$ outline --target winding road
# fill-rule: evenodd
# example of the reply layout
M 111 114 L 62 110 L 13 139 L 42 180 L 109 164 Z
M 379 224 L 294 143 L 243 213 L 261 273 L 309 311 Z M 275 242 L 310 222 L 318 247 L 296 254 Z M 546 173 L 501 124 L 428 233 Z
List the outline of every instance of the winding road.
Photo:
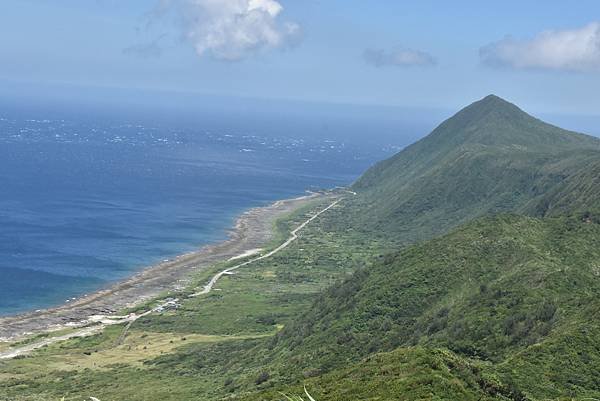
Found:
M 257 257 L 224 270 L 218 273 L 214 276 L 211 279 L 204 287 L 202 291 L 190 295 L 189 297 L 195 297 L 209 293 L 220 278 L 231 273 L 236 270 L 253 263 L 270 257 L 276 254 L 287 247 L 298 238 L 298 233 L 303 229 L 311 222 L 343 200 L 343 198 L 339 198 L 328 206 L 318 212 L 304 222 L 290 233 L 290 237 L 282 244 L 278 247 L 262 256 Z
M 174 301 L 168 300 L 146 312 L 139 314 L 133 314 L 119 317 L 97 316 L 98 320 L 89 325 L 82 328 L 61 336 L 51 337 L 19 347 L 13 348 L 0 352 L 0 360 L 5 359 L 11 359 L 31 352 L 37 349 L 59 342 L 71 339 L 89 336 L 100 332 L 107 326 L 125 323 L 127 324 L 117 343 L 121 343 L 124 339 L 129 329 L 134 322 L 140 318 L 162 309 Z M 341 202 L 345 198 L 339 198 L 327 206 L 316 213 L 291 232 L 289 238 L 279 246 L 271 251 L 265 254 L 221 271 L 211 278 L 201 291 L 190 295 L 189 297 L 197 297 L 211 292 L 219 279 L 245 266 L 270 257 L 276 254 L 286 248 L 298 238 L 298 233 L 318 217 Z

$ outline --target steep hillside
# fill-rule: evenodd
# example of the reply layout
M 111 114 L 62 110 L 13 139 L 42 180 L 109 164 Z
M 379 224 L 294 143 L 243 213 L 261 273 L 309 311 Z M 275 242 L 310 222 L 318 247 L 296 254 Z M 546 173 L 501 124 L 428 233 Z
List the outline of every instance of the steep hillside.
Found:
M 348 399 L 350 394 L 367 399 L 485 399 L 496 397 L 509 400 L 600 397 L 600 325 L 588 320 L 600 312 L 600 140 L 557 128 L 532 117 L 515 106 L 495 96 L 489 96 L 457 113 L 425 138 L 391 158 L 376 165 L 352 186 L 358 194 L 348 202 L 344 215 L 334 224 L 351 224 L 368 238 L 379 236 L 396 243 L 398 249 L 368 269 L 359 270 L 351 278 L 327 290 L 302 317 L 284 329 L 272 342 L 271 370 L 280 374 L 273 381 L 297 380 L 300 370 L 305 377 L 317 376 L 311 382 L 321 400 Z M 381 381 L 386 391 L 363 390 Z M 289 362 L 298 368 L 291 371 L 282 367 Z M 472 366 L 466 370 L 452 370 L 457 366 Z
M 600 164 L 600 139 L 567 131 L 545 123 L 527 114 L 514 105 L 491 95 L 464 109 L 443 123 L 428 136 L 389 159 L 374 166 L 354 184 L 353 189 L 359 193 L 352 211 L 352 219 L 366 231 L 384 234 L 393 233 L 398 243 L 410 243 L 437 235 L 472 219 L 491 213 L 514 212 L 545 213 L 552 209 L 559 209 L 566 182 L 571 181 L 570 186 L 578 185 L 590 164 Z M 582 206 L 586 205 L 586 195 L 578 196 Z M 557 198 L 546 198 L 554 192 Z
M 555 216 L 575 210 L 586 211 L 600 209 L 600 161 L 595 154 L 590 157 L 585 157 L 583 153 L 580 156 L 585 165 L 570 174 L 560 184 L 553 187 L 546 193 L 532 201 L 523 209 L 523 212 L 538 216 Z
M 372 355 L 359 362 L 320 377 L 307 380 L 301 385 L 294 385 L 256 395 L 239 398 L 245 400 L 281 400 L 283 394 L 303 394 L 305 386 L 318 401 L 377 400 L 393 400 L 412 401 L 429 399 L 455 401 L 518 401 L 527 399 L 514 387 L 499 382 L 494 376 L 484 371 L 482 363 L 470 361 L 447 350 L 418 347 L 396 349 L 391 352 Z
M 356 235 L 357 229 L 366 243 L 378 236 L 397 245 L 395 251 L 324 292 L 305 313 L 283 329 L 269 344 L 236 354 L 237 361 L 246 360 L 261 366 L 267 379 L 261 388 L 274 388 L 244 399 L 280 399 L 279 391 L 298 393 L 302 388 L 293 382 L 311 384 L 319 401 L 357 399 L 502 399 L 507 400 L 550 399 L 565 396 L 599 398 L 600 326 L 587 321 L 600 312 L 600 190 L 597 184 L 600 170 L 600 140 L 564 130 L 539 121 L 504 100 L 490 96 L 466 108 L 440 126 L 432 134 L 392 158 L 373 167 L 353 186 L 358 196 L 347 196 L 345 208 L 321 224 L 336 228 L 341 235 Z
M 274 340 L 273 347 L 287 361 L 317 375 L 355 363 L 372 353 L 417 345 L 448 349 L 464 357 L 485 361 L 501 379 L 532 398 L 558 397 L 567 393 L 600 397 L 599 370 L 600 358 L 600 325 L 589 321 L 590 316 L 598 316 L 600 309 L 600 215 L 577 214 L 573 216 L 541 219 L 515 216 L 505 216 L 481 219 L 440 238 L 407 248 L 367 270 L 360 271 L 350 279 L 330 289 L 294 324 L 289 326 Z

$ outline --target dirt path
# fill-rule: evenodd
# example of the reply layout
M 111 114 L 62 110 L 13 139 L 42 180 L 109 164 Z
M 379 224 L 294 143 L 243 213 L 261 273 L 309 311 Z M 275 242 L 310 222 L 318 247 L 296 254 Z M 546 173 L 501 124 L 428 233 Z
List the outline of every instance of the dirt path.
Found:
M 33 343 L 16 348 L 10 349 L 0 353 L 0 360 L 5 359 L 11 359 L 31 352 L 38 349 L 57 342 L 65 341 L 71 339 L 89 336 L 97 333 L 103 330 L 107 326 L 104 324 L 100 324 L 91 326 L 80 329 L 68 334 L 49 338 Z
M 20 347 L 10 349 L 0 352 L 0 360 L 5 359 L 11 359 L 28 353 L 40 348 L 59 342 L 65 341 L 71 339 L 85 337 L 93 335 L 102 331 L 109 326 L 127 323 L 123 332 L 117 342 L 117 346 L 122 343 L 129 329 L 134 322 L 143 317 L 158 311 L 172 303 L 178 301 L 178 299 L 173 300 L 169 299 L 157 306 L 143 313 L 139 314 L 134 313 L 124 316 L 97 316 L 90 319 L 91 324 L 67 334 L 59 336 L 51 337 Z
M 119 342 L 122 342 L 130 326 L 138 319 L 156 311 L 160 308 L 165 306 L 172 301 L 168 301 L 152 309 L 141 314 L 131 314 L 126 316 L 106 317 L 99 316 L 99 320 L 96 322 L 67 334 L 59 336 L 50 337 L 36 342 L 19 347 L 6 350 L 0 353 L 0 360 L 5 359 L 11 359 L 21 355 L 27 354 L 33 351 L 52 344 L 76 338 L 80 338 L 90 336 L 103 331 L 106 327 L 123 323 L 127 323 L 125 330 L 119 339 Z

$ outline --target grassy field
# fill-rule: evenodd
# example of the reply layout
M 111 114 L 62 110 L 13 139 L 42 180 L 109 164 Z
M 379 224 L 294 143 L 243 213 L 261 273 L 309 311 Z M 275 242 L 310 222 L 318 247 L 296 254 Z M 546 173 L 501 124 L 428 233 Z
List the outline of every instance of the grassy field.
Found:
M 238 270 L 234 275 L 223 276 L 211 293 L 195 298 L 184 299 L 185 294 L 193 292 L 193 288 L 176 295 L 184 300 L 180 309 L 147 316 L 135 322 L 120 345 L 118 340 L 124 329 L 124 325 L 112 326 L 99 334 L 47 346 L 27 356 L 0 362 L 0 399 L 28 399 L 34 397 L 50 400 L 77 400 L 91 396 L 106 400 L 181 400 L 196 396 L 205 399 L 217 398 L 230 393 L 233 389 L 251 391 L 261 387 L 255 383 L 262 372 L 260 363 L 236 367 L 235 352 L 251 353 L 254 348 L 262 349 L 277 332 L 311 305 L 317 294 L 330 285 L 343 279 L 360 266 L 364 266 L 381 245 L 377 243 L 356 245 L 349 236 L 340 236 L 319 219 L 302 231 L 299 239 L 279 254 Z M 278 221 L 276 225 L 277 235 L 268 247 L 274 247 L 285 239 L 291 230 L 331 201 L 323 200 L 309 205 Z M 202 287 L 214 273 L 234 263 L 221 263 L 197 275 L 193 287 Z M 341 208 L 330 210 L 331 214 L 341 213 Z

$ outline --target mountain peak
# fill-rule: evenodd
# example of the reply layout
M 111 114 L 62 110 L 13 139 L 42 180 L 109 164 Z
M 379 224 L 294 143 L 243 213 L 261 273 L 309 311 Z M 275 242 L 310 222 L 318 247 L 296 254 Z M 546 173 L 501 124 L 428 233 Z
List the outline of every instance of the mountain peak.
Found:
M 384 176 L 390 178 L 398 175 L 409 176 L 407 171 L 412 170 L 416 176 L 435 164 L 459 159 L 466 154 L 494 153 L 502 158 L 516 156 L 516 153 L 529 155 L 555 155 L 563 152 L 600 150 L 600 141 L 596 138 L 568 131 L 546 123 L 528 114 L 515 105 L 497 96 L 492 94 L 469 105 L 442 123 L 430 134 L 391 158 L 378 164 L 363 176 L 356 184 L 356 188 L 373 185 Z
M 514 104 L 507 101 L 493 94 L 490 94 L 482 99 L 471 104 L 460 111 L 455 117 L 463 115 L 471 122 L 474 122 L 479 119 L 492 117 L 510 119 L 520 118 L 533 119 L 533 117 L 529 115 Z
M 405 228 L 417 222 L 415 228 L 431 224 L 432 229 L 427 235 L 434 235 L 443 224 L 454 224 L 487 212 L 513 211 L 525 207 L 545 213 L 556 208 L 558 199 L 565 204 L 593 205 L 597 194 L 589 189 L 596 170 L 589 161 L 600 164 L 600 140 L 561 129 L 529 115 L 514 105 L 494 95 L 490 95 L 466 107 L 440 125 L 430 134 L 389 159 L 379 163 L 370 169 L 354 184 L 353 189 L 360 194 L 364 192 L 370 209 L 380 211 L 378 217 L 372 211 L 364 215 L 364 225 L 375 224 L 396 230 L 407 238 L 411 235 L 420 234 L 420 227 L 410 233 Z M 576 183 L 565 188 L 566 178 L 577 174 L 583 174 L 586 189 L 579 190 Z M 556 193 L 547 204 L 538 201 L 551 185 L 564 185 Z
M 495 95 L 491 94 L 469 105 L 444 122 L 422 141 L 429 143 L 430 147 L 451 149 L 467 145 L 506 146 L 536 150 L 543 146 L 547 150 L 565 150 L 565 148 L 574 146 L 579 147 L 598 146 L 597 140 L 570 132 L 548 124 L 530 115 L 515 105 Z
M 502 98 L 494 94 L 490 94 L 479 101 L 484 102 L 494 102 L 498 103 L 501 102 L 510 104 L 511 103 Z
M 509 110 L 513 112 L 519 112 L 525 114 L 527 114 L 516 105 L 494 94 L 490 94 L 482 99 L 473 103 L 471 106 L 484 107 L 490 108 L 499 109 Z

